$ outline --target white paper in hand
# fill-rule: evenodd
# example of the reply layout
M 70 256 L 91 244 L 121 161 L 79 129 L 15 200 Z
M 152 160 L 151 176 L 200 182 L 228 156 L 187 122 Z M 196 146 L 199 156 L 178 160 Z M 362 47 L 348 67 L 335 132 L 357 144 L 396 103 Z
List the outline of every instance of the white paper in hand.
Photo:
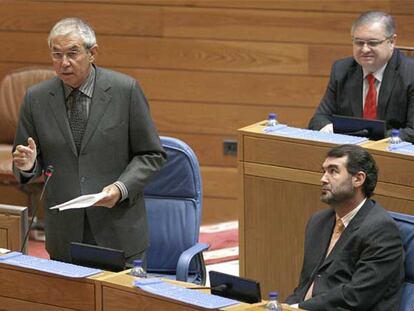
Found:
M 108 194 L 104 192 L 100 192 L 100 193 L 84 195 L 71 200 L 61 204 L 50 207 L 50 209 L 59 209 L 59 211 L 70 209 L 83 208 L 91 206 L 102 199 L 106 197 Z

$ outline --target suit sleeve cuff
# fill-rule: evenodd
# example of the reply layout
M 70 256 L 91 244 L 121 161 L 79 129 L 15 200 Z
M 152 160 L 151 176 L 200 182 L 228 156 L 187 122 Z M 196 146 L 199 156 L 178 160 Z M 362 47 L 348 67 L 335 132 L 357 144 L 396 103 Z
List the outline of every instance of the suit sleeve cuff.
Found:
M 22 177 L 29 179 L 33 177 L 34 175 L 35 177 L 35 170 L 37 163 L 37 159 L 36 159 L 34 164 L 31 170 L 27 171 L 20 170 L 20 173 Z
M 117 186 L 121 193 L 121 197 L 120 201 L 123 201 L 128 198 L 128 191 L 124 183 L 120 181 L 117 181 L 113 184 L 116 186 Z

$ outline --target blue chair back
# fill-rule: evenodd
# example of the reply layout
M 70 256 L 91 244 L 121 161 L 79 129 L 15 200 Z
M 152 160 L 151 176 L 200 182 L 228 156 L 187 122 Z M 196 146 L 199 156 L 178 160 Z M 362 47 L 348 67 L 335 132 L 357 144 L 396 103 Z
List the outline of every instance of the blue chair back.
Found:
M 191 148 L 181 140 L 169 137 L 161 137 L 161 143 L 168 156 L 166 164 L 144 189 L 145 201 L 149 226 L 150 246 L 147 252 L 147 269 L 149 273 L 167 274 L 174 275 L 177 269 L 177 263 L 182 253 L 198 243 L 202 206 L 202 194 L 201 179 L 198 160 Z M 204 267 L 204 263 L 193 259 L 188 272 L 198 274 Z
M 405 278 L 403 286 L 403 292 L 401 301 L 400 306 L 400 311 L 414 311 L 414 216 L 410 215 L 393 212 L 388 212 L 391 216 L 396 222 L 399 228 L 405 252 Z

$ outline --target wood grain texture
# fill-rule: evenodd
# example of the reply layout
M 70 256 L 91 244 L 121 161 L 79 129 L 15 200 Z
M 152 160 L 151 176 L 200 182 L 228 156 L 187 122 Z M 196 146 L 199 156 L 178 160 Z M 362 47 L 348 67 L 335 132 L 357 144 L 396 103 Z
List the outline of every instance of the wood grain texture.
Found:
M 156 5 L 163 6 L 178 6 L 201 7 L 217 7 L 244 8 L 267 9 L 305 10 L 306 11 L 332 11 L 359 12 L 363 10 L 378 9 L 389 10 L 392 6 L 392 2 L 403 2 L 403 0 L 398 1 L 386 0 L 370 0 L 361 2 L 357 0 L 341 0 L 331 1 L 321 0 L 313 1 L 301 0 L 297 1 L 283 0 L 99 0 L 96 2 L 129 3 L 135 3 Z M 78 2 L 84 2 L 87 0 L 75 0 Z
M 15 215 L 3 214 L 0 213 L 0 248 L 3 248 L 15 251 L 20 251 L 21 247 L 21 239 L 20 234 L 21 230 L 20 221 L 20 217 Z
M 225 199 L 204 197 L 203 202 L 202 223 L 203 225 L 208 224 L 212 224 L 229 221 L 233 220 L 238 219 L 238 203 L 236 199 L 226 198 Z
M 89 311 L 95 311 L 95 294 L 94 283 L 85 279 L 77 280 L 66 278 L 66 279 L 56 276 L 40 272 L 33 272 L 28 274 L 19 268 L 10 267 L 9 265 L 2 264 L 0 267 L 0 296 L 12 298 L 16 300 L 23 301 L 33 302 L 33 305 L 49 304 L 57 307 L 66 308 L 70 310 Z M 58 308 L 52 310 L 59 310 Z M 27 310 L 31 310 L 29 307 Z
M 228 186 L 218 182 L 230 184 L 228 172 L 237 166 L 236 157 L 223 155 L 223 140 L 237 138 L 237 128 L 265 119 L 269 112 L 276 112 L 281 122 L 298 127 L 306 127 L 325 90 L 331 66 L 335 60 L 351 55 L 350 28 L 352 20 L 361 12 L 371 9 L 381 9 L 392 13 L 397 21 L 398 44 L 409 46 L 414 42 L 414 29 L 411 22 L 414 14 L 414 2 L 399 0 L 338 0 L 334 1 L 316 0 L 92 0 L 49 1 L 44 0 L 22 1 L 2 0 L 1 4 L 0 37 L 2 48 L 0 55 L 0 78 L 13 69 L 34 65 L 49 65 L 51 61 L 46 41 L 50 29 L 55 22 L 73 12 L 90 23 L 96 31 L 99 47 L 97 65 L 114 69 L 130 75 L 139 81 L 148 99 L 154 120 L 161 134 L 181 138 L 192 145 L 198 156 L 203 170 L 208 173 L 212 167 L 215 172 L 206 174 L 203 180 L 207 194 Z M 234 200 L 234 191 L 229 191 L 217 198 L 219 207 Z M 223 217 L 233 214 L 233 205 Z

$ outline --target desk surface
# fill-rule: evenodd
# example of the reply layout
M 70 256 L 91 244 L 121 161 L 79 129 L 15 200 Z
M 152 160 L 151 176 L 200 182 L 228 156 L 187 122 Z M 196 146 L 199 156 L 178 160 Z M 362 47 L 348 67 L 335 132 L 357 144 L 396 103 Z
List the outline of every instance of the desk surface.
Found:
M 163 297 L 157 296 L 133 286 L 134 277 L 127 274 L 128 270 L 114 275 L 110 276 L 101 280 L 102 282 L 103 309 L 106 311 L 112 311 L 123 310 L 127 311 L 138 310 L 135 305 L 139 304 L 143 310 L 168 310 L 172 311 L 177 310 L 206 310 L 196 306 L 186 304 Z M 250 308 L 255 306 L 260 307 L 265 303 L 261 303 L 252 305 L 244 303 L 241 304 L 224 308 L 221 310 L 250 310 Z M 209 294 L 209 289 L 204 289 L 203 287 L 188 283 L 168 280 L 164 280 L 187 288 L 197 288 Z
M 266 120 L 239 129 L 238 157 L 240 200 L 239 224 L 240 262 L 240 275 L 261 282 L 262 295 L 272 290 L 279 290 L 283 301 L 293 290 L 298 282 L 303 259 L 304 232 L 306 224 L 310 216 L 320 210 L 328 207 L 320 202 L 321 166 L 328 151 L 337 144 L 285 137 L 264 133 Z M 387 138 L 380 141 L 368 141 L 360 144 L 373 155 L 379 168 L 379 177 L 373 198 L 389 210 L 410 214 L 414 214 L 414 157 L 387 151 Z
M 37 311 L 110 311 L 164 310 L 168 311 L 207 310 L 201 308 L 154 295 L 141 290 L 133 285 L 133 277 L 128 274 L 129 270 L 118 273 L 106 272 L 87 278 L 75 279 L 8 265 L 0 262 L 0 309 L 6 311 L 26 310 Z M 250 304 L 242 303 L 238 305 L 225 308 L 223 310 L 235 311 L 250 310 L 264 310 L 264 302 L 256 304 Z M 187 288 L 198 288 L 209 293 L 209 290 L 193 284 L 167 280 L 174 283 Z M 284 310 L 290 311 L 297 310 L 285 305 Z

